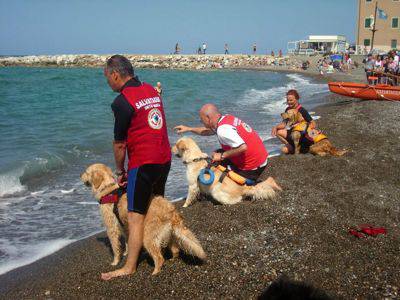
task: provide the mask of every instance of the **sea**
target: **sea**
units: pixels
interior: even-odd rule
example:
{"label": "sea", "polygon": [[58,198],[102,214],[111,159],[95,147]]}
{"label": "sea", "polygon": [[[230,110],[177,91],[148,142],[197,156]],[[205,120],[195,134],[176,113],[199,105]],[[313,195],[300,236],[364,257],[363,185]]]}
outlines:
{"label": "sea", "polygon": [[[80,182],[80,175],[91,163],[103,163],[114,168],[112,148],[113,132],[113,116],[110,105],[117,94],[111,91],[100,68],[39,68],[8,67],[0,69],[0,274],[31,263],[56,251],[75,241],[80,240],[104,230],[97,203],[89,189]],[[181,124],[192,126],[200,126],[198,111],[204,103],[215,103],[223,113],[234,114],[250,125],[259,133],[271,155],[279,155],[279,142],[270,135],[272,126],[280,121],[280,114],[285,108],[285,91],[295,88],[300,92],[302,105],[310,111],[323,101],[328,92],[327,86],[297,74],[241,70],[196,71],[139,69],[135,71],[139,79],[154,85],[159,81],[163,84],[163,100],[171,146],[180,136],[173,131],[174,126]],[[182,200],[187,191],[185,168],[180,160],[174,157],[166,188],[166,196],[172,201]],[[203,137],[193,136],[207,154],[218,148],[216,136]]]}

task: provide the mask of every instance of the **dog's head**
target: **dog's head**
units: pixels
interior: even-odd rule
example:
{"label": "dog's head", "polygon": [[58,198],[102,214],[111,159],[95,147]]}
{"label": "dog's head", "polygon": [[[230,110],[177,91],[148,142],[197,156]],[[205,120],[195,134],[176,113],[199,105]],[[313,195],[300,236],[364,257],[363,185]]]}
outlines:
{"label": "dog's head", "polygon": [[207,154],[203,153],[202,152],[196,143],[192,138],[186,137],[181,137],[172,148],[172,152],[178,157],[182,158],[183,161],[187,161],[192,160],[198,158],[204,158],[208,157]]}
{"label": "dog's head", "polygon": [[82,173],[80,177],[82,182],[86,185],[92,187],[92,191],[96,198],[99,199],[103,196],[108,194],[114,190],[119,187],[115,180],[113,176],[112,170],[104,164],[92,164]]}
{"label": "dog's head", "polygon": [[295,124],[300,123],[304,121],[302,114],[295,109],[290,109],[280,115],[284,121],[286,121],[287,126],[292,126]]}

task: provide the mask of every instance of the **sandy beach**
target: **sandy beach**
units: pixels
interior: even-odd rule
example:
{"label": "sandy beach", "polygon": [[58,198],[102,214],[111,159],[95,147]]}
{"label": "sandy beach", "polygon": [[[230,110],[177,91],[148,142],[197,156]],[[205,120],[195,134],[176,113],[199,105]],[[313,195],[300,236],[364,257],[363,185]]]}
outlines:
{"label": "sandy beach", "polygon": [[[232,206],[216,205],[208,201],[201,201],[186,209],[181,208],[182,203],[176,204],[189,226],[196,234],[208,255],[208,259],[203,265],[184,256],[176,260],[168,260],[159,275],[151,277],[152,263],[147,254],[143,253],[137,272],[128,278],[120,278],[107,283],[100,280],[100,272],[111,270],[111,252],[106,235],[102,233],[70,245],[57,252],[30,265],[19,268],[0,276],[0,299],[125,298],[146,299],[180,299],[184,298],[201,299],[255,299],[274,280],[282,274],[292,279],[307,282],[323,290],[334,298],[352,299],[369,298],[381,298],[395,299],[399,297],[400,234],[399,221],[400,182],[399,128],[392,125],[400,122],[400,103],[374,101],[364,102],[331,94],[326,99],[326,103],[314,111],[322,118],[317,123],[336,147],[348,149],[348,153],[342,157],[316,157],[309,155],[273,157],[270,161],[270,165],[263,176],[273,175],[284,189],[275,201],[248,201]],[[386,227],[388,234],[358,239],[348,233],[348,229],[361,224],[369,224]],[[329,77],[321,77],[311,70],[306,74],[320,81],[353,79],[359,81],[363,79],[363,73],[359,70],[352,75],[333,75]]]}

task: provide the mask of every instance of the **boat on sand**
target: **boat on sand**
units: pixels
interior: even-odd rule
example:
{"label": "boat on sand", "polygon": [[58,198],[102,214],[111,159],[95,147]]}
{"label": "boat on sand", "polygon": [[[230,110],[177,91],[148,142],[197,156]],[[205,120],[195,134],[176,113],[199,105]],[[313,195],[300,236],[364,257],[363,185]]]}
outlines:
{"label": "boat on sand", "polygon": [[357,98],[365,100],[379,100],[400,101],[400,86],[393,86],[385,84],[380,84],[374,85],[358,83],[348,82],[329,82],[328,85],[331,92],[350,97]]}

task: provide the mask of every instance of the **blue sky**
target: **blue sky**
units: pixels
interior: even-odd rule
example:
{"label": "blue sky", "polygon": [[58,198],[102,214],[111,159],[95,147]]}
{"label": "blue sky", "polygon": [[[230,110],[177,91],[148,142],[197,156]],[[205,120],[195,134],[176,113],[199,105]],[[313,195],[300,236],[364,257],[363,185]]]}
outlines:
{"label": "blue sky", "polygon": [[194,53],[198,46],[204,42],[208,44],[208,53],[223,53],[224,42],[229,43],[230,53],[250,53],[252,44],[256,41],[260,54],[281,49],[286,50],[288,41],[302,39],[311,34],[343,34],[352,43],[355,39],[357,8],[357,0],[253,0],[242,1],[236,0],[204,0],[198,1],[186,0],[144,0],[140,1],[129,0],[0,0],[0,55],[93,53],[98,54],[125,53],[139,53],[166,54],[172,52],[176,42],[180,44],[184,53]]}

